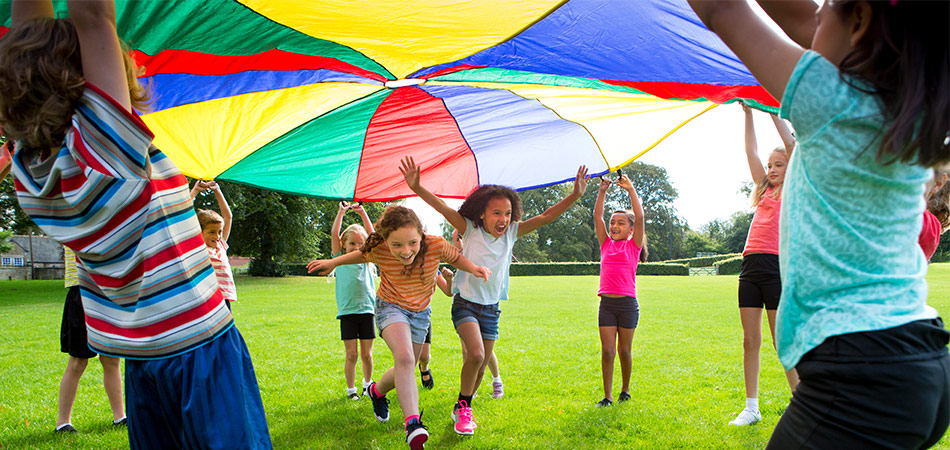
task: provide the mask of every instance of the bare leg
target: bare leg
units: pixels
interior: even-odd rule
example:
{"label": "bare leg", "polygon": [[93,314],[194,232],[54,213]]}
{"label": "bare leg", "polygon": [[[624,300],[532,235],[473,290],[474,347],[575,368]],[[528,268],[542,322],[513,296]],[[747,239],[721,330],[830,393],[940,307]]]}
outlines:
{"label": "bare leg", "polygon": [[488,360],[488,367],[491,373],[494,378],[500,378],[500,372],[496,355],[495,351],[492,351]]}
{"label": "bare leg", "polygon": [[408,323],[396,322],[387,327],[380,333],[393,354],[394,367],[386,371],[377,383],[376,387],[380,394],[384,395],[392,389],[396,389],[401,409],[405,417],[419,414],[418,401],[418,393],[414,373],[415,364],[420,353],[422,345],[412,343],[410,329]]}
{"label": "bare leg", "polygon": [[612,392],[612,384],[614,369],[614,361],[616,353],[616,349],[617,327],[613,326],[608,326],[604,327],[599,327],[599,331],[602,347],[602,371],[604,392],[607,399],[613,401]]}
{"label": "bare leg", "polygon": [[363,380],[364,382],[372,380],[373,368],[374,365],[372,353],[372,349],[374,341],[373,339],[359,339],[360,347],[360,355],[362,366]]}
{"label": "bare leg", "polygon": [[88,359],[69,356],[66,369],[62,378],[59,390],[57,427],[71,422],[71,414],[76,395],[77,395],[79,381],[88,363]]}
{"label": "bare leg", "polygon": [[493,349],[495,341],[486,339],[482,341],[484,346],[484,354],[487,355],[483,360],[481,365],[478,370],[477,375],[474,386],[480,386],[485,372],[486,367],[488,363],[492,358],[494,354]]}
{"label": "bare leg", "polygon": [[761,326],[762,308],[739,308],[741,322],[743,330],[743,363],[746,397],[749,398],[758,398],[758,379],[760,363],[761,331]]}
{"label": "bare leg", "polygon": [[[769,324],[773,348],[775,348],[775,326],[777,310],[767,310],[766,312]],[[797,371],[795,368],[787,371],[786,376],[791,391],[794,392],[799,382]]]}
{"label": "bare leg", "polygon": [[122,394],[122,378],[120,368],[120,359],[102,355],[99,358],[103,368],[103,382],[113,415],[114,422],[126,417]]}
{"label": "bare leg", "polygon": [[419,359],[419,365],[420,371],[424,371],[428,370],[428,366],[431,358],[431,344],[427,343],[423,344],[421,353]]}
{"label": "bare leg", "polygon": [[344,340],[345,348],[345,378],[348,388],[352,389],[355,388],[355,368],[358,357],[358,344],[357,339],[349,339]]}
{"label": "bare leg", "polygon": [[461,373],[460,394],[466,396],[472,396],[477,386],[478,374],[483,365],[485,357],[485,349],[477,322],[471,321],[467,321],[458,326],[456,330],[460,337],[462,344],[465,348]]}
{"label": "bare leg", "polygon": [[622,392],[631,392],[629,387],[632,369],[632,340],[636,329],[617,327],[618,337],[618,343],[619,357],[622,373]]}

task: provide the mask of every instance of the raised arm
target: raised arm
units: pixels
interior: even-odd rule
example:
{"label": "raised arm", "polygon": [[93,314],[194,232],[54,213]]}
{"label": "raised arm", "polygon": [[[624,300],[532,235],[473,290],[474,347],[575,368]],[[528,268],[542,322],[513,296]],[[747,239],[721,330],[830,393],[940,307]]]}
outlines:
{"label": "raised arm", "polygon": [[222,238],[226,244],[228,240],[232,223],[232,212],[223,194],[219,185],[214,181],[210,181],[208,184],[209,188],[214,192],[222,217],[224,221]]}
{"label": "raised arm", "polygon": [[312,273],[316,271],[321,275],[325,275],[332,271],[336,267],[341,265],[360,264],[367,262],[362,252],[358,251],[353,251],[328,260],[314,260],[307,264],[308,273]]}
{"label": "raised arm", "polygon": [[75,25],[78,34],[84,78],[113,98],[120,105],[127,110],[131,111],[131,100],[122,51],[116,31],[114,0],[70,0],[68,5],[70,17]]}
{"label": "raised arm", "polygon": [[635,218],[633,239],[641,249],[644,245],[645,235],[645,226],[643,209],[636,191],[630,180],[626,175],[622,175],[617,182],[619,186],[626,190],[630,198],[631,204],[631,210],[633,211]]}
{"label": "raised arm", "polygon": [[420,167],[415,164],[412,157],[406,157],[401,162],[400,170],[404,177],[409,188],[424,201],[430,206],[443,215],[450,224],[464,234],[466,227],[465,220],[456,210],[451,208],[442,200],[420,185]]}
{"label": "raised arm", "polygon": [[816,28],[815,16],[818,6],[813,0],[757,0],[758,4],[785,33],[790,38],[801,47],[807,49],[811,47]]}
{"label": "raised arm", "polygon": [[206,182],[199,180],[197,180],[192,188],[190,192],[190,196],[193,201],[200,193],[208,188]]}
{"label": "raised arm", "polygon": [[350,208],[358,213],[363,223],[364,228],[368,234],[372,234],[375,230],[373,224],[365,210],[360,203],[352,203]]}
{"label": "raised arm", "polygon": [[331,227],[330,235],[331,245],[331,256],[341,252],[342,245],[340,238],[340,231],[343,218],[347,209],[349,209],[349,204],[343,200],[339,204],[338,211]]}
{"label": "raised arm", "polygon": [[452,297],[452,288],[454,277],[454,273],[450,269],[443,267],[440,272],[437,276],[437,284],[441,291],[447,296]]}
{"label": "raised arm", "polygon": [[786,156],[790,159],[795,146],[796,141],[787,124],[784,120],[773,114],[769,114],[783,142],[786,152]]}
{"label": "raised arm", "polygon": [[32,19],[39,17],[54,17],[54,12],[51,0],[13,0],[11,7],[11,24],[14,28]]}
{"label": "raised arm", "polygon": [[717,34],[738,57],[766,90],[777,99],[782,99],[786,85],[797,63],[804,52],[803,48],[787,40],[767,24],[765,20],[757,15],[746,1],[715,2],[707,0],[689,0],[690,5],[709,29]]}
{"label": "raised arm", "polygon": [[745,118],[745,150],[751,175],[754,183],[758,183],[765,177],[766,172],[758,154],[757,142],[755,134],[751,108],[742,103],[742,107]]}
{"label": "raised arm", "polygon": [[607,190],[611,183],[608,179],[602,178],[599,185],[598,194],[593,213],[594,217],[594,226],[598,242],[602,245],[608,239],[608,235],[606,225],[604,218],[604,204]]}
{"label": "raised arm", "polygon": [[575,202],[582,196],[586,189],[588,181],[588,171],[585,165],[579,167],[575,179],[573,191],[566,197],[556,204],[550,207],[540,214],[522,222],[519,224],[518,233],[519,237],[529,233],[544,225],[551,223],[561,215]]}

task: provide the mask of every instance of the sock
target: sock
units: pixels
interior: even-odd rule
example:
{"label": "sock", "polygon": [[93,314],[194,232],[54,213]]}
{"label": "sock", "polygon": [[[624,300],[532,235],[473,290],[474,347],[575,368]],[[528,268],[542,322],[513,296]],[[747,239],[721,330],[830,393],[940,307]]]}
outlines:
{"label": "sock", "polygon": [[364,389],[368,386],[373,383],[372,379],[371,379],[367,381],[365,380],[361,383],[363,383],[363,387]]}
{"label": "sock", "polygon": [[352,388],[347,388],[346,391],[347,395],[355,394],[357,393],[357,389],[354,387]]}
{"label": "sock", "polygon": [[119,423],[124,420],[127,420],[127,418],[128,417],[124,416],[123,417],[117,420],[114,420],[113,423],[114,425]]}
{"label": "sock", "polygon": [[468,407],[472,407],[472,402],[473,396],[465,396],[460,393],[457,401],[460,402],[465,401]]}
{"label": "sock", "polygon": [[746,409],[750,410],[751,411],[758,411],[758,399],[756,398],[746,398]]}
{"label": "sock", "polygon": [[420,415],[413,415],[406,417],[405,422],[406,426],[407,425],[413,420],[420,420]]}
{"label": "sock", "polygon": [[497,383],[501,383],[502,381],[501,377],[499,376],[497,377],[493,377],[493,382]]}
{"label": "sock", "polygon": [[377,389],[377,385],[375,384],[373,384],[370,388],[371,391],[374,397],[380,398],[384,397],[384,395],[380,394],[378,390]]}
{"label": "sock", "polygon": [[67,422],[67,423],[61,425],[55,428],[57,430],[63,429],[63,428],[67,426],[71,426],[71,422]]}

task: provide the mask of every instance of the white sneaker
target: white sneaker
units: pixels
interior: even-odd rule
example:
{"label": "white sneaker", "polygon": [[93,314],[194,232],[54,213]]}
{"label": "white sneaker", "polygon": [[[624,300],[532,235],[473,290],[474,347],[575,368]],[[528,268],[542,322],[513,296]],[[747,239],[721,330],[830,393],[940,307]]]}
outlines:
{"label": "white sneaker", "polygon": [[756,423],[761,420],[761,415],[759,411],[755,411],[747,409],[743,409],[736,417],[733,421],[729,422],[730,425],[740,426],[751,425]]}

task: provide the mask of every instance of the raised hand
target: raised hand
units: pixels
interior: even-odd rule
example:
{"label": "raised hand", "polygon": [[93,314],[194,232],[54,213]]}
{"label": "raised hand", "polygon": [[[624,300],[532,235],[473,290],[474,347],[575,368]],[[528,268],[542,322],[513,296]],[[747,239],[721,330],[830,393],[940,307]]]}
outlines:
{"label": "raised hand", "polygon": [[358,213],[363,212],[364,210],[361,204],[356,202],[350,204],[350,209]]}
{"label": "raised hand", "polygon": [[608,178],[604,178],[602,177],[600,182],[599,185],[599,192],[606,192],[609,187],[612,183]]}
{"label": "raised hand", "polygon": [[620,176],[621,177],[617,180],[617,184],[622,188],[626,190],[630,190],[634,188],[631,181],[628,177],[624,174]]}
{"label": "raised hand", "polygon": [[400,170],[404,177],[409,188],[415,192],[420,186],[420,168],[415,164],[412,156],[408,156],[402,160]]}
{"label": "raised hand", "polygon": [[446,267],[442,267],[441,272],[442,276],[447,280],[450,280],[454,278],[454,272]]}
{"label": "raised hand", "polygon": [[349,203],[345,201],[341,201],[340,203],[339,201],[339,206],[338,213],[340,213],[344,212],[351,207]]}
{"label": "raised hand", "polygon": [[578,170],[575,180],[574,186],[573,193],[579,197],[585,192],[589,180],[587,167],[585,165],[581,165]]}

